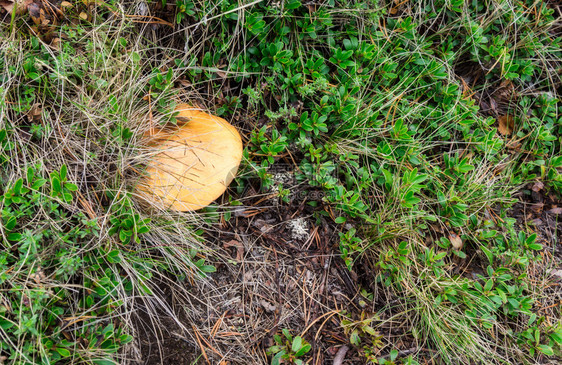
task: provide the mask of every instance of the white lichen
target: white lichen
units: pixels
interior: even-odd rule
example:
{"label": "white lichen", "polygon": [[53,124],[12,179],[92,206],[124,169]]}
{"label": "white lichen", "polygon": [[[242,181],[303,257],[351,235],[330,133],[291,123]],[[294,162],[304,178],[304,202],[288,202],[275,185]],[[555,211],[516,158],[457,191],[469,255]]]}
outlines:
{"label": "white lichen", "polygon": [[298,218],[288,222],[288,225],[291,229],[291,235],[294,240],[304,240],[308,238],[309,236],[308,224],[307,223],[303,218]]}

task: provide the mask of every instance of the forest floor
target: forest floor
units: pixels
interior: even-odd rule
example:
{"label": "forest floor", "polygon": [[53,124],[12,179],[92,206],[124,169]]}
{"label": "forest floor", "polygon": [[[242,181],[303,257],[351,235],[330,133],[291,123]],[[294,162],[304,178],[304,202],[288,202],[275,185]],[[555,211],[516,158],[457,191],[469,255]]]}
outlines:
{"label": "forest floor", "polygon": [[[358,364],[560,364],[562,352],[562,196],[562,5],[555,1],[332,1],[232,1],[0,0],[0,166],[2,251],[0,255],[0,364]],[[147,199],[136,189],[155,151],[145,136],[157,125],[176,129],[175,106],[185,102],[228,121],[240,131],[245,150],[237,178],[214,204],[196,212],[176,212]]]}

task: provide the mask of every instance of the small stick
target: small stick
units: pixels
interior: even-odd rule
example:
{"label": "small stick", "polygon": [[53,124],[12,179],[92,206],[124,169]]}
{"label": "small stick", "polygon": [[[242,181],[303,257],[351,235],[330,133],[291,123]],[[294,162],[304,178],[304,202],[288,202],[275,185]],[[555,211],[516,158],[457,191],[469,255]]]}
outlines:
{"label": "small stick", "polygon": [[347,345],[343,345],[338,351],[333,361],[333,365],[342,365],[343,362],[345,358],[346,353],[348,352],[349,348]]}

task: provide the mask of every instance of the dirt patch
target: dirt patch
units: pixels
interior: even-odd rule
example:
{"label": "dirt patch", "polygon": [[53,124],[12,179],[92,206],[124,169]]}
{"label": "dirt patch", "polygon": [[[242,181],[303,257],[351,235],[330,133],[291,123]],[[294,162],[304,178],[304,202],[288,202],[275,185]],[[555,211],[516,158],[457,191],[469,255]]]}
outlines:
{"label": "dirt patch", "polygon": [[[337,231],[325,221],[316,222],[312,215],[313,211],[296,200],[287,205],[278,204],[274,199],[260,199],[255,193],[248,205],[237,209],[230,221],[208,234],[207,246],[215,250],[217,272],[205,280],[194,282],[190,290],[190,298],[175,298],[171,287],[164,288],[166,303],[160,303],[172,308],[180,323],[174,320],[162,308],[158,319],[161,324],[155,327],[143,306],[137,312],[135,321],[140,357],[137,364],[189,364],[193,363],[240,364],[269,364],[266,351],[273,344],[273,335],[280,333],[282,329],[289,329],[293,335],[300,335],[311,344],[313,349],[306,357],[313,364],[331,364],[339,348],[349,342],[340,324],[341,318],[338,314],[344,309],[353,314],[361,312],[359,289],[354,279],[339,257]],[[348,362],[358,354],[353,350],[346,353],[347,364],[363,362]],[[176,285],[192,285],[186,283]]]}
{"label": "dirt patch", "polygon": [[185,328],[183,323],[188,321],[184,314],[176,304],[172,287],[167,283],[162,281],[159,286],[161,288],[160,297],[165,302],[159,303],[148,300],[137,299],[135,306],[136,310],[132,316],[132,321],[136,335],[136,342],[129,351],[130,364],[143,364],[147,365],[160,364],[166,365],[168,364],[187,365],[196,363],[199,351],[193,343],[185,337]]}

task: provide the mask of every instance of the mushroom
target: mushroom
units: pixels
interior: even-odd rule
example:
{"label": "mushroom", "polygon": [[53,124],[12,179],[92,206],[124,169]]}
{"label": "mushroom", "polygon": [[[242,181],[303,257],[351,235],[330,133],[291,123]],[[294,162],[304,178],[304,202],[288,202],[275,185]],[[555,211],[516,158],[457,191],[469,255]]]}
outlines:
{"label": "mushroom", "polygon": [[235,176],[241,161],[243,148],[241,138],[236,128],[223,119],[198,110],[186,104],[181,104],[175,109],[180,114],[176,117],[181,124],[171,130],[158,130],[150,139],[149,145],[158,150],[150,160],[146,169],[146,173],[139,186],[141,195],[153,201],[162,203],[165,207],[180,211],[194,211],[205,207],[222,195]]}

